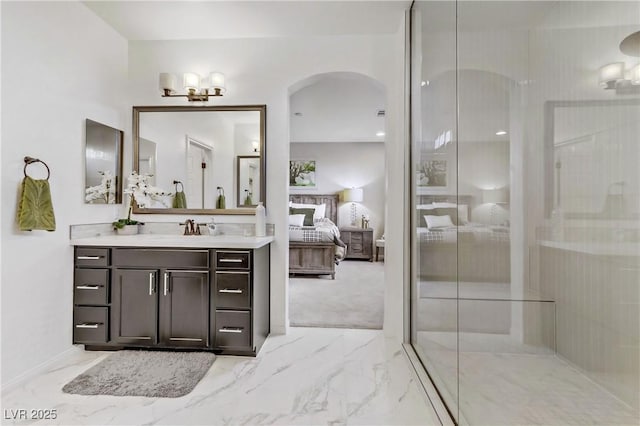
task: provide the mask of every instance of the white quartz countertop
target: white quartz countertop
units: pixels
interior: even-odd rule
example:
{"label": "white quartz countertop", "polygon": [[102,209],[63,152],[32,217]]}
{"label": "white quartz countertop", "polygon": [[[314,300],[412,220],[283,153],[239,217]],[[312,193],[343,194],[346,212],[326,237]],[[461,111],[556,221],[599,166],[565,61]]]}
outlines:
{"label": "white quartz countertop", "polygon": [[538,242],[540,246],[553,248],[577,252],[593,255],[606,256],[640,256],[640,243],[636,242],[609,242],[605,243],[589,242],[570,242],[558,241],[542,240]]}
{"label": "white quartz countertop", "polygon": [[71,239],[71,245],[76,246],[102,246],[125,247],[166,247],[171,248],[175,247],[182,248],[235,248],[256,249],[264,246],[274,241],[274,236],[259,237],[249,236],[219,235],[220,236],[198,235],[188,236],[178,235],[147,234],[139,234],[135,235],[111,235]]}

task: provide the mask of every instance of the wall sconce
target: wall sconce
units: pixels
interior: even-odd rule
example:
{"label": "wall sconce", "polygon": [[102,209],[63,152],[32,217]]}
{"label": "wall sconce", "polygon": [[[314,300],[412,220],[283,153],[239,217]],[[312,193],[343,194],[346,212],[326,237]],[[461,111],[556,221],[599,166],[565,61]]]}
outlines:
{"label": "wall sconce", "polygon": [[625,62],[615,62],[602,66],[599,70],[599,85],[604,89],[614,89],[630,85],[640,85],[640,63],[629,71],[629,78],[626,78],[625,73]]}
{"label": "wall sconce", "polygon": [[253,152],[259,152],[259,142],[255,140],[254,140],[250,143],[252,144]]}
{"label": "wall sconce", "polygon": [[343,189],[343,201],[347,202],[351,202],[351,226],[355,227],[356,225],[357,209],[356,204],[358,202],[363,202],[363,188],[352,188],[350,189]]}
{"label": "wall sconce", "polygon": [[214,97],[221,96],[226,92],[225,83],[225,75],[219,72],[211,72],[208,77],[201,81],[201,77],[195,73],[183,73],[183,86],[187,93],[185,94],[176,94],[177,78],[174,74],[168,73],[160,73],[159,78],[159,87],[162,92],[162,97],[185,97],[191,102],[195,101],[208,102],[210,96]]}

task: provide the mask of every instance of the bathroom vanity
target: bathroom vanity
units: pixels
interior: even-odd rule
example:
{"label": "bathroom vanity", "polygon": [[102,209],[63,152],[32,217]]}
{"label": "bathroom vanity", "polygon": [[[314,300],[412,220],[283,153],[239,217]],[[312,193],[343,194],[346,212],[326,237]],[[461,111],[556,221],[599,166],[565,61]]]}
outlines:
{"label": "bathroom vanity", "polygon": [[269,250],[273,237],[141,235],[128,236],[105,236],[72,240],[74,247],[74,290],[73,341],[77,344],[84,344],[87,350],[116,349],[130,347],[210,350],[222,354],[245,355],[256,356],[269,333],[269,293],[270,289]]}

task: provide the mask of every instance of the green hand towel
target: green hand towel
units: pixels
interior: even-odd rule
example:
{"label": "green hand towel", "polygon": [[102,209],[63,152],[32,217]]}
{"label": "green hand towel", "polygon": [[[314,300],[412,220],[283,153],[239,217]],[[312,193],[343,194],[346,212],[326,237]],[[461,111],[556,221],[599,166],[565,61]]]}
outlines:
{"label": "green hand towel", "polygon": [[187,204],[186,197],[184,191],[177,191],[173,199],[173,208],[187,208]]}
{"label": "green hand towel", "polygon": [[55,219],[48,180],[36,180],[26,175],[22,183],[20,199],[18,207],[17,217],[19,229],[23,231],[40,230],[55,231],[56,228]]}
{"label": "green hand towel", "polygon": [[225,209],[226,207],[225,196],[223,195],[219,195],[217,198],[216,205],[216,209]]}

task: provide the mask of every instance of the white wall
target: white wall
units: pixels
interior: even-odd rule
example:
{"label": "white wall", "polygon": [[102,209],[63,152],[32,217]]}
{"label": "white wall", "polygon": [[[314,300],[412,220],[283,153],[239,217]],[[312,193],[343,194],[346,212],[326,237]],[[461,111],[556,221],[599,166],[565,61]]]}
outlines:
{"label": "white wall", "polygon": [[[116,217],[121,206],[84,204],[84,125],[87,118],[130,132],[124,118],[130,114],[124,106],[127,71],[127,42],[82,4],[69,2],[2,2],[2,158],[2,226],[2,382],[3,386],[72,347],[72,303],[73,263],[72,248],[69,244],[69,225],[77,223],[110,222]],[[23,158],[26,154],[47,161],[51,171],[50,183],[58,230],[50,233],[43,231],[21,232],[16,229],[15,220],[17,193],[22,178]],[[38,166],[29,166],[34,176],[40,176]]]}
{"label": "white wall", "polygon": [[[374,231],[374,238],[379,238],[384,232],[385,182],[385,148],[384,143],[372,143],[357,142],[353,143],[291,143],[290,148],[290,159],[307,159],[316,160],[316,173],[317,189],[312,192],[320,194],[332,194],[340,192],[345,188],[358,187],[363,188],[363,202],[357,204],[357,222],[359,227],[361,215],[365,214],[370,217],[370,226]],[[338,227],[350,226],[350,209],[351,203],[340,202],[338,210]],[[310,190],[298,190],[290,189],[291,193],[301,192],[307,194]]]}
{"label": "white wall", "polygon": [[[337,71],[356,72],[375,78],[385,85],[388,96],[386,127],[387,169],[392,168],[386,191],[396,193],[397,206],[403,205],[404,145],[403,123],[404,33],[403,29],[401,36],[351,36],[233,39],[186,41],[132,41],[129,46],[130,77],[134,95],[132,99],[135,105],[152,104],[186,104],[182,99],[161,99],[157,88],[158,72],[182,72],[190,70],[203,75],[212,70],[222,70],[227,76],[227,92],[224,98],[214,100],[215,104],[233,105],[252,104],[267,104],[267,204],[267,221],[275,224],[276,238],[271,251],[271,328],[274,333],[285,333],[288,322],[288,244],[287,231],[288,219],[289,97],[291,86],[313,75]],[[403,248],[402,211],[396,208],[392,215],[387,215],[387,243],[396,246],[397,250],[388,251],[386,267],[396,272],[389,277],[389,300],[394,299],[385,309],[385,315],[395,319],[384,324],[392,329],[392,334],[400,338],[402,334],[402,280]],[[152,220],[179,220],[177,216],[154,216]],[[246,217],[238,217],[233,220],[252,220]]]}

